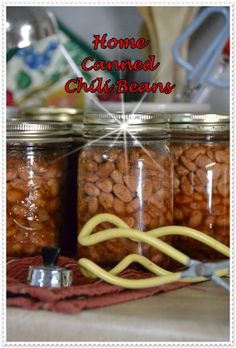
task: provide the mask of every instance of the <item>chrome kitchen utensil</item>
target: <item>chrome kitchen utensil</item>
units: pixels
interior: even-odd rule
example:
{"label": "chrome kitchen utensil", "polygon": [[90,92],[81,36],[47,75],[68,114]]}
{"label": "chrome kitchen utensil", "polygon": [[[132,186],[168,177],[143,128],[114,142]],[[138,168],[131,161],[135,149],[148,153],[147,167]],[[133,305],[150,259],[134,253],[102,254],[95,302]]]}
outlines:
{"label": "chrome kitchen utensil", "polygon": [[53,13],[43,8],[35,7],[27,7],[17,6],[19,7],[7,6],[7,22],[6,26],[7,36],[7,49],[23,48],[29,46],[32,42],[40,40],[49,36],[56,35],[58,31],[57,27],[57,23]]}
{"label": "chrome kitchen utensil", "polygon": [[195,260],[191,260],[190,264],[188,269],[182,272],[180,277],[183,278],[188,278],[193,279],[197,277],[204,277],[211,280],[229,292],[230,288],[229,284],[225,281],[219,276],[215,274],[216,271],[224,269],[228,269],[229,271],[230,266],[230,262],[229,260],[219,261],[221,262],[203,263]]}
{"label": "chrome kitchen utensil", "polygon": [[[225,7],[208,7],[200,13],[182,33],[177,39],[173,46],[172,50],[174,58],[178,64],[182,66],[186,70],[187,74],[186,84],[183,93],[183,97],[189,100],[193,92],[201,87],[206,80],[208,83],[218,87],[219,88],[228,88],[229,84],[228,81],[219,80],[214,78],[211,74],[212,70],[220,55],[229,36],[229,13]],[[222,26],[213,40],[194,66],[189,63],[182,58],[180,54],[180,48],[185,41],[195,32],[210,15],[219,13],[218,14],[222,15],[224,21]]]}
{"label": "chrome kitchen utensil", "polygon": [[43,265],[37,266],[30,266],[27,280],[28,280],[30,285],[34,286],[43,287],[55,288],[66,287],[70,286],[72,283],[72,270],[66,268],[55,266],[60,252],[60,249],[56,247],[45,247],[42,249],[43,261]]}

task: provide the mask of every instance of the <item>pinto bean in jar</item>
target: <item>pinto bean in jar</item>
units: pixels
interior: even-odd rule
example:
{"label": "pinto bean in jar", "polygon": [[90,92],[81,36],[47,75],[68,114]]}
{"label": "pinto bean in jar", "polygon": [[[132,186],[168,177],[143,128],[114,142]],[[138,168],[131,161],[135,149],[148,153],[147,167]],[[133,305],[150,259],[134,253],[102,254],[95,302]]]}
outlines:
{"label": "pinto bean in jar", "polygon": [[[156,117],[157,124],[153,123],[151,129],[149,123],[154,120],[151,115],[136,115],[130,121],[132,125],[132,137],[127,131],[127,146],[124,146],[124,133],[119,137],[115,134],[101,140],[96,144],[86,145],[79,156],[78,177],[78,232],[90,218],[99,213],[111,213],[121,218],[132,228],[142,231],[150,230],[160,226],[171,225],[173,221],[172,208],[172,165],[167,142],[168,137],[165,119]],[[111,239],[107,241],[90,247],[78,246],[79,257],[86,257],[101,265],[110,266],[120,261],[129,254],[134,253],[142,254],[158,264],[168,264],[168,258],[152,247],[126,239]],[[95,230],[115,227],[108,223],[104,223]],[[96,122],[108,122],[105,117],[95,115]],[[128,121],[131,115],[118,115],[120,120]],[[164,240],[170,241],[170,237],[165,237]],[[143,122],[141,126],[134,122]],[[113,120],[108,120],[114,127]],[[89,126],[87,132],[91,135]]]}
{"label": "pinto bean in jar", "polygon": [[[65,197],[65,185],[67,161],[64,157],[67,151],[68,127],[56,125],[52,123],[41,126],[39,122],[32,122],[12,121],[7,123],[7,195],[7,255],[20,257],[40,253],[43,246],[59,246],[61,237],[63,222],[63,204]],[[47,136],[50,131],[64,128],[65,144],[61,145],[58,151],[58,144],[55,144],[55,139],[52,139],[50,143],[46,142]],[[35,136],[31,134],[37,131],[40,133]],[[44,133],[40,134],[43,127]]]}
{"label": "pinto bean in jar", "polygon": [[[230,176],[229,151],[229,119],[227,115],[217,115],[210,114],[206,115],[193,115],[183,116],[183,122],[176,123],[180,116],[172,116],[171,132],[172,136],[171,147],[174,163],[174,220],[175,224],[191,227],[203,232],[216,239],[226,245],[229,246],[230,208],[230,184],[229,180]],[[219,258],[218,254],[201,243],[189,238],[178,237],[176,241],[177,247],[183,251],[187,252],[190,256],[204,259]],[[191,125],[191,128],[183,129],[186,124]]]}
{"label": "pinto bean in jar", "polygon": [[71,149],[67,151],[69,152],[66,160],[68,161],[68,167],[66,172],[67,176],[67,180],[66,195],[65,199],[67,203],[63,208],[63,213],[66,217],[66,223],[63,227],[64,233],[61,234],[61,253],[66,256],[74,257],[76,253],[77,245],[77,192],[76,188],[77,184],[77,163],[79,150],[84,142],[82,137],[83,115],[83,111],[77,108],[59,107],[28,107],[21,110],[19,117],[32,121],[48,121],[52,122],[55,121],[72,124],[72,138]]}

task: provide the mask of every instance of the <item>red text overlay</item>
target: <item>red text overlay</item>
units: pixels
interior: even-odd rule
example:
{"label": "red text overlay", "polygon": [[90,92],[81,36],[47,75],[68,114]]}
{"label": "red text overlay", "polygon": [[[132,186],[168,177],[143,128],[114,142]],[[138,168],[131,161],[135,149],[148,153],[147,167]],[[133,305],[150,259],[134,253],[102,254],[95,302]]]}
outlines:
{"label": "red text overlay", "polygon": [[[98,93],[155,93],[159,92],[160,93],[170,94],[175,87],[175,85],[170,82],[129,82],[125,79],[118,80],[114,83],[109,79],[106,80],[102,77],[98,77],[88,83],[81,76],[67,81],[65,85],[65,91],[68,93],[79,93],[83,92]],[[132,61],[129,59],[121,61],[115,60],[110,61],[100,60],[96,60],[91,56],[84,58],[81,64],[81,72],[96,71],[109,71],[113,70],[118,71],[150,71],[152,72],[156,70],[160,67],[160,62],[157,61],[155,55],[149,55],[145,61],[140,60]],[[132,38],[117,39],[116,37],[107,38],[107,34],[101,35],[94,35],[93,45],[93,49],[96,50],[99,48],[104,49],[143,49],[149,45],[149,41],[142,37],[138,39]]]}

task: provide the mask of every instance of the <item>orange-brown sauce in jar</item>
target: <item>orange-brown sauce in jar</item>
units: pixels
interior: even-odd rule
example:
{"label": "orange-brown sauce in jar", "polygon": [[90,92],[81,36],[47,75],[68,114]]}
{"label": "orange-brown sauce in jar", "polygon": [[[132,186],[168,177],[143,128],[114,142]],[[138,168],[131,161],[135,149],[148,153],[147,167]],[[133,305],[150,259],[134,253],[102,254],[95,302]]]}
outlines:
{"label": "orange-brown sauce in jar", "polygon": [[[20,129],[24,127],[20,125],[20,121],[16,121],[14,126],[12,122],[8,127],[13,137],[13,131],[17,129],[17,138],[14,133],[14,139],[8,136],[7,157],[7,190],[6,194],[7,202],[7,255],[20,257],[40,253],[43,246],[58,246],[60,243],[60,234],[62,231],[63,209],[63,205],[65,197],[65,185],[67,161],[64,157],[67,151],[65,145],[58,150],[54,143],[43,143],[43,137],[46,135],[41,135],[41,139],[40,143],[29,139],[22,141]],[[33,126],[37,129],[40,128],[37,123]],[[30,123],[28,123],[28,127],[30,130]],[[64,135],[68,134],[68,130]]]}
{"label": "orange-brown sauce in jar", "polygon": [[76,255],[77,243],[77,192],[76,188],[77,184],[77,164],[79,151],[84,142],[82,135],[83,119],[83,110],[78,108],[60,107],[28,107],[21,110],[19,117],[25,118],[30,121],[56,121],[64,123],[70,123],[72,126],[72,139],[71,148],[68,152],[68,167],[66,173],[67,178],[66,196],[64,200],[68,203],[63,206],[63,213],[66,218],[62,228],[63,232],[60,235],[60,240],[61,254],[66,256],[73,257]]}

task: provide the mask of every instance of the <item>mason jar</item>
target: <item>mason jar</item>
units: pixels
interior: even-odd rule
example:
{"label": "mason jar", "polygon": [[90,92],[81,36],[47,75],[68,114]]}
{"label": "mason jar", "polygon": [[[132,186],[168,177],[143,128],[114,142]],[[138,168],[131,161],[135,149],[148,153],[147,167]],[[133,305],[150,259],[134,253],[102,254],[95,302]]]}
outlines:
{"label": "mason jar", "polygon": [[57,122],[15,120],[7,121],[7,191],[6,195],[7,201],[7,256],[18,256],[18,257],[37,254],[41,252],[41,248],[45,246],[63,246],[61,242],[66,226],[64,221],[65,215],[63,207],[67,204],[66,200],[67,160],[67,154],[70,147],[71,139],[71,126],[65,123]]}
{"label": "mason jar", "polygon": [[[172,114],[169,119],[171,134],[171,151],[174,163],[174,224],[191,227],[207,234],[228,246],[230,237],[230,168],[229,145],[229,115],[219,114]],[[176,246],[181,250],[186,252],[189,256],[205,259],[214,258],[218,258],[219,254],[203,244],[192,239],[183,237],[178,237],[176,241]]]}
{"label": "mason jar", "polygon": [[[172,185],[173,174],[171,158],[168,143],[169,136],[167,120],[163,115],[140,114],[122,114],[118,113],[102,114],[97,114],[86,114],[84,118],[84,137],[87,143],[79,154],[78,175],[78,234],[86,222],[95,215],[102,213],[109,213],[117,216],[127,223],[130,228],[140,230],[140,233],[162,226],[173,224],[172,204],[173,206]],[[86,257],[103,266],[111,266],[122,260],[126,256],[132,253],[137,253],[145,256],[156,263],[166,265],[170,260],[153,247],[126,239],[114,239],[111,234],[111,239],[88,248],[78,244],[78,257]],[[95,231],[106,229],[114,226],[109,223],[105,222],[97,227]],[[171,241],[171,237],[165,237],[164,240]]]}
{"label": "mason jar", "polygon": [[64,208],[67,219],[67,226],[64,228],[68,231],[61,236],[63,246],[62,251],[64,255],[73,257],[76,253],[77,235],[77,188],[77,166],[78,154],[82,145],[84,144],[82,133],[83,121],[83,113],[82,109],[61,107],[28,107],[21,110],[18,117],[23,117],[29,120],[46,121],[57,121],[65,123],[70,123],[72,127],[72,140],[70,148],[68,151],[68,169],[67,174],[68,178],[66,191],[68,195],[67,204]]}

